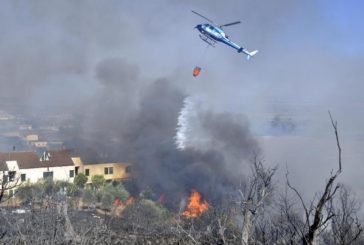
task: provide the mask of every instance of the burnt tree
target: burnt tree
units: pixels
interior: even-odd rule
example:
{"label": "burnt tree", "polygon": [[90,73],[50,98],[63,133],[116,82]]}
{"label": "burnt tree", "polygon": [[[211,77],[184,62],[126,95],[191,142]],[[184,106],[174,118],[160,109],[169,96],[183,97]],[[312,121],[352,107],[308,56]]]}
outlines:
{"label": "burnt tree", "polygon": [[[327,208],[330,203],[333,200],[336,193],[340,186],[339,184],[335,184],[335,181],[342,171],[341,148],[339,140],[338,132],[337,127],[337,121],[334,121],[329,111],[330,120],[334,130],[338,152],[338,168],[335,173],[331,173],[331,175],[327,181],[325,185],[323,193],[318,196],[318,200],[315,204],[315,198],[311,202],[308,208],[302,197],[302,196],[296,188],[292,186],[289,181],[288,174],[288,170],[286,176],[287,186],[294,192],[299,199],[302,206],[305,214],[303,227],[297,227],[295,223],[291,223],[292,226],[296,226],[295,228],[300,234],[302,241],[303,245],[311,245],[316,244],[316,240],[319,232],[327,227],[329,223],[335,215],[332,208]],[[289,217],[288,220],[292,220]]]}
{"label": "burnt tree", "polygon": [[240,203],[241,209],[243,216],[243,223],[241,239],[241,244],[245,245],[250,243],[251,238],[252,229],[255,220],[258,215],[264,212],[264,207],[268,199],[271,195],[273,190],[272,178],[276,171],[277,167],[271,168],[266,168],[261,161],[260,162],[256,157],[253,162],[252,170],[252,174],[247,185],[239,190],[241,198]]}

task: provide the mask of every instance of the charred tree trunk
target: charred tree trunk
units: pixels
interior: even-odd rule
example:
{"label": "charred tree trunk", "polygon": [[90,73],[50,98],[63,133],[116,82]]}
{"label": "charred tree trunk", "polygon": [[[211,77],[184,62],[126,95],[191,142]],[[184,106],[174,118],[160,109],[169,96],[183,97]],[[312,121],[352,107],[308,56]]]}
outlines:
{"label": "charred tree trunk", "polygon": [[252,221],[253,215],[251,211],[249,210],[247,210],[244,215],[244,222],[242,230],[242,245],[247,245],[249,244],[250,232],[251,234]]}

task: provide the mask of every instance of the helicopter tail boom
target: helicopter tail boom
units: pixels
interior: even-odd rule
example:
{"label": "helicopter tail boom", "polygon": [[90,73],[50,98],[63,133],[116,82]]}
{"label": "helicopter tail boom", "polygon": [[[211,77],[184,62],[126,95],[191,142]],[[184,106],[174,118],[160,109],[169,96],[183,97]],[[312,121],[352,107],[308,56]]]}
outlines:
{"label": "helicopter tail boom", "polygon": [[252,57],[256,55],[258,52],[258,50],[255,50],[250,52],[246,50],[245,50],[242,48],[241,47],[238,51],[240,54],[241,52],[247,55],[246,59],[247,57],[247,61],[248,60]]}

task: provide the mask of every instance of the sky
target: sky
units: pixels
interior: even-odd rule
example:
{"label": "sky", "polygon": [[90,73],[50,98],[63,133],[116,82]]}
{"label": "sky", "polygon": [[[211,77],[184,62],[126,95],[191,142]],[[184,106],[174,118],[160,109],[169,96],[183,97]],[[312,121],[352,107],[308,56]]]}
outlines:
{"label": "sky", "polygon": [[[338,122],[343,154],[343,173],[340,180],[356,191],[359,196],[364,196],[364,184],[362,180],[364,154],[362,150],[364,141],[363,125],[364,91],[364,30],[362,26],[364,2],[358,0],[338,1],[323,0],[293,1],[233,0],[229,1],[205,0],[170,0],[140,1],[122,0],[92,1],[33,1],[5,0],[0,2],[0,28],[1,32],[0,51],[0,99],[23,105],[28,113],[43,107],[56,113],[67,111],[81,118],[80,124],[85,136],[110,123],[110,128],[117,128],[128,115],[139,107],[138,102],[149,86],[159,79],[166,79],[184,94],[196,100],[204,108],[220,115],[228,113],[240,116],[259,143],[267,165],[279,165],[279,179],[281,183],[287,165],[294,181],[308,196],[317,191],[337,164],[337,154],[334,135],[329,121],[328,109]],[[221,24],[241,20],[242,24],[224,28],[233,41],[249,50],[259,49],[259,53],[250,62],[234,50],[221,44],[206,50],[206,44],[200,40],[194,26],[205,21],[194,14],[190,10],[195,10]],[[192,70],[196,65],[202,68],[201,75],[196,78],[192,77]],[[273,127],[271,122],[275,117],[283,120],[278,129]],[[284,125],[287,121],[295,126],[288,131]],[[201,127],[197,127],[189,133],[195,136]],[[110,116],[117,114],[117,120]]]}

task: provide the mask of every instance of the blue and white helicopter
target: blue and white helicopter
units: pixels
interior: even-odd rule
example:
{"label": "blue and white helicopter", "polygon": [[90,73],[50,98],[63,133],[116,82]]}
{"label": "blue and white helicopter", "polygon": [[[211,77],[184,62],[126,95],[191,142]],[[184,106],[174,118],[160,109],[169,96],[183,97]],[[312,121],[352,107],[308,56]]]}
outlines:
{"label": "blue and white helicopter", "polygon": [[216,42],[221,42],[237,50],[239,54],[240,53],[243,53],[247,55],[248,60],[259,52],[257,50],[250,52],[233,42],[229,40],[229,38],[225,33],[222,28],[222,27],[229,26],[241,23],[241,21],[238,21],[222,25],[219,25],[215,23],[211,20],[200,14],[192,10],[193,13],[205,19],[212,24],[207,23],[205,24],[198,24],[196,27],[201,34],[199,35],[201,39],[213,47],[214,47]]}

